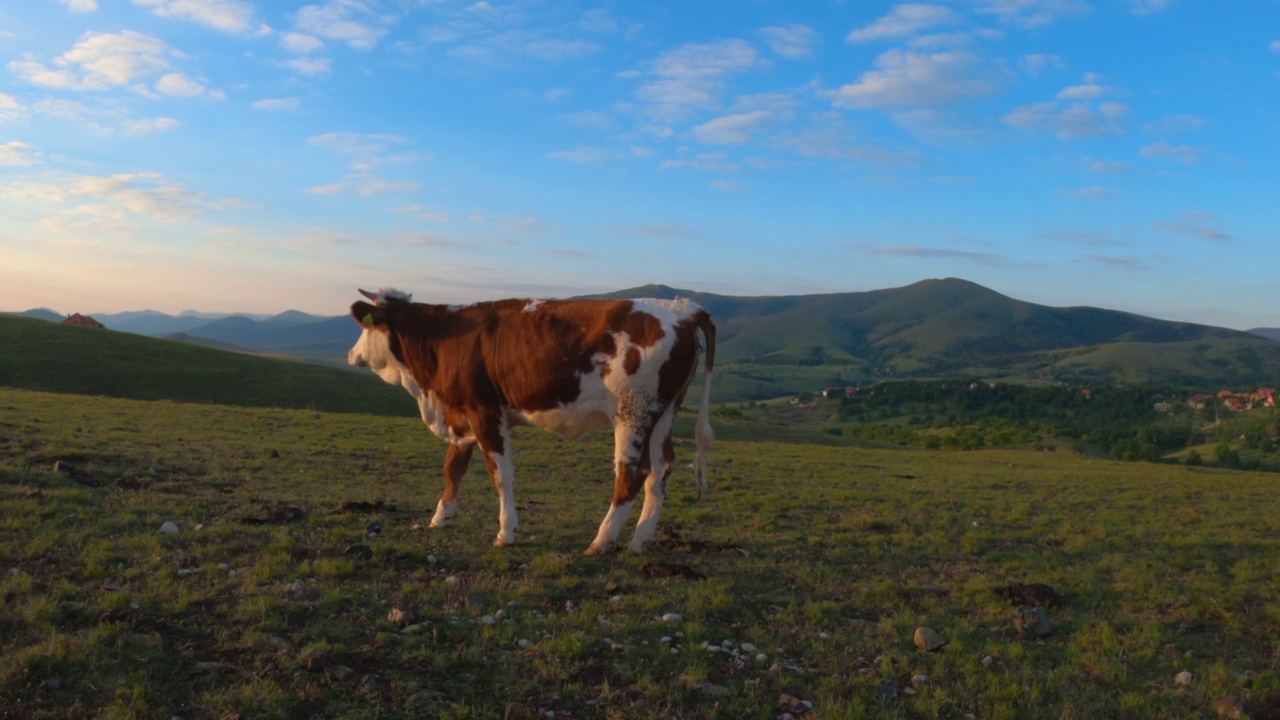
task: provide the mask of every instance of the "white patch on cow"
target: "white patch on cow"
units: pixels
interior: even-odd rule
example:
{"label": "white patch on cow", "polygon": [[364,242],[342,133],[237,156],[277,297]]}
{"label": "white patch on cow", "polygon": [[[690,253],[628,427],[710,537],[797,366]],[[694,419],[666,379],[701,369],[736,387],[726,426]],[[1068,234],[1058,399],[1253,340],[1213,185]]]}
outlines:
{"label": "white patch on cow", "polygon": [[580,391],[577,399],[550,410],[532,411],[509,410],[508,417],[513,424],[526,424],[554,433],[566,439],[573,440],[612,422],[617,414],[618,396],[605,385],[602,370],[611,358],[603,354],[597,354],[593,359],[594,372],[579,377]]}
{"label": "white patch on cow", "polygon": [[544,301],[541,299],[536,299],[528,302],[523,309],[523,311],[531,313],[536,311],[540,307]]}
{"label": "white patch on cow", "polygon": [[453,519],[456,515],[457,501],[456,499],[446,504],[442,499],[438,502],[436,510],[430,522],[430,526],[434,528],[442,528],[451,524]]}
{"label": "white patch on cow", "polygon": [[512,446],[510,435],[504,423],[500,431],[503,440],[504,454],[485,452],[492,461],[495,476],[491,478],[499,495],[500,511],[499,517],[500,530],[494,542],[495,547],[509,546],[515,542],[518,519],[514,496],[514,466],[511,458]]}
{"label": "white patch on cow", "polygon": [[402,386],[416,398],[420,398],[423,393],[407,368],[397,360],[391,350],[387,331],[364,328],[360,337],[349,352],[347,362],[354,367],[368,367],[389,384]]}
{"label": "white patch on cow", "polygon": [[425,425],[438,437],[452,443],[467,444],[475,441],[474,433],[468,432],[459,435],[446,421],[446,406],[434,391],[416,394],[420,410],[420,414]]}
{"label": "white patch on cow", "polygon": [[658,521],[666,496],[666,478],[668,470],[664,449],[664,442],[671,432],[675,411],[675,407],[669,407],[658,420],[654,426],[648,448],[651,471],[645,482],[645,498],[640,517],[636,526],[632,542],[629,549],[636,554],[643,553],[648,543],[654,538]]}
{"label": "white patch on cow", "polygon": [[394,288],[385,287],[379,289],[376,300],[377,304],[384,305],[391,301],[396,301],[411,302],[412,295]]}
{"label": "white patch on cow", "polygon": [[606,552],[619,535],[623,525],[628,517],[633,503],[629,501],[617,506],[611,506],[600,526],[596,539],[592,542],[587,551],[588,554],[600,555]]}

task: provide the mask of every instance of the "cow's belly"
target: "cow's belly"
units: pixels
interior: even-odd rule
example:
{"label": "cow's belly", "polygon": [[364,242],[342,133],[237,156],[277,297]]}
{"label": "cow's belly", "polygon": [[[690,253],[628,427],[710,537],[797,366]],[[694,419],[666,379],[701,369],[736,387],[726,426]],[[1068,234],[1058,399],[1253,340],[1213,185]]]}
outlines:
{"label": "cow's belly", "polygon": [[550,410],[540,411],[512,411],[514,423],[526,424],[555,433],[566,439],[576,439],[595,429],[608,425],[612,420],[612,414],[602,407],[572,404]]}

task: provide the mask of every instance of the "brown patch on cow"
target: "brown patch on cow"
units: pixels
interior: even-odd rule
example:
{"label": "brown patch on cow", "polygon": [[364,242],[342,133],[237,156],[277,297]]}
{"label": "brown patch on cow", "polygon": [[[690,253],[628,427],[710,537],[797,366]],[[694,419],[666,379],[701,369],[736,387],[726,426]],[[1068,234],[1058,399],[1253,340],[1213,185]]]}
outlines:
{"label": "brown patch on cow", "polygon": [[697,327],[692,321],[682,320],[675,326],[676,340],[668,357],[659,371],[659,397],[664,407],[683,399],[684,393],[691,381],[696,370],[699,345],[697,338]]}
{"label": "brown patch on cow", "polygon": [[636,347],[630,347],[627,351],[624,363],[624,369],[628,375],[635,375],[639,370],[641,364],[642,356],[640,350]]}

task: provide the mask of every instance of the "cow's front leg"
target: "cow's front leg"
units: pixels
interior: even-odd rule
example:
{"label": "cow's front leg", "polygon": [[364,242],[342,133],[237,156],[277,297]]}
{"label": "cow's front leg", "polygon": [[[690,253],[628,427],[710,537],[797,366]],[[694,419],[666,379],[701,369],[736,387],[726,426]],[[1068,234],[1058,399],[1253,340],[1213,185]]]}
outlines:
{"label": "cow's front leg", "polygon": [[585,552],[589,555],[601,555],[607,552],[618,536],[629,515],[634,500],[643,486],[648,469],[644,451],[648,439],[645,432],[620,425],[615,430],[615,492],[609,509],[601,524],[596,538]]}
{"label": "cow's front leg", "polygon": [[667,495],[669,479],[672,473],[675,458],[674,449],[670,433],[674,410],[660,420],[650,443],[650,471],[645,482],[645,499],[640,516],[637,522],[633,540],[628,548],[638,555],[644,552],[649,542],[654,538],[660,514]]}
{"label": "cow's front leg", "polygon": [[494,542],[495,547],[505,547],[515,542],[518,520],[514,496],[514,466],[512,460],[512,445],[509,432],[504,421],[500,418],[478,416],[471,419],[472,426],[475,430],[489,474],[499,497],[500,512],[499,516],[500,530]]}
{"label": "cow's front leg", "polygon": [[474,445],[467,445],[463,446],[450,443],[444,465],[445,489],[430,523],[431,527],[440,528],[449,525],[457,514],[457,498],[460,485],[471,459]]}

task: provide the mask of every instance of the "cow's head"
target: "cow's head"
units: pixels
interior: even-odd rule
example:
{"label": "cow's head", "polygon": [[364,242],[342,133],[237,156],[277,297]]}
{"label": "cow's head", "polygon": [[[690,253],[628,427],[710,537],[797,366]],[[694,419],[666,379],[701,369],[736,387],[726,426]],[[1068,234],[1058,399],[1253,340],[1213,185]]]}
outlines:
{"label": "cow's head", "polygon": [[416,397],[420,392],[409,371],[396,356],[392,346],[394,330],[389,325],[389,309],[400,303],[409,303],[411,295],[393,289],[383,288],[377,293],[371,293],[362,289],[358,291],[373,302],[356,301],[351,307],[352,315],[362,327],[362,334],[348,354],[348,362],[350,366],[370,368],[389,384],[402,386]]}

